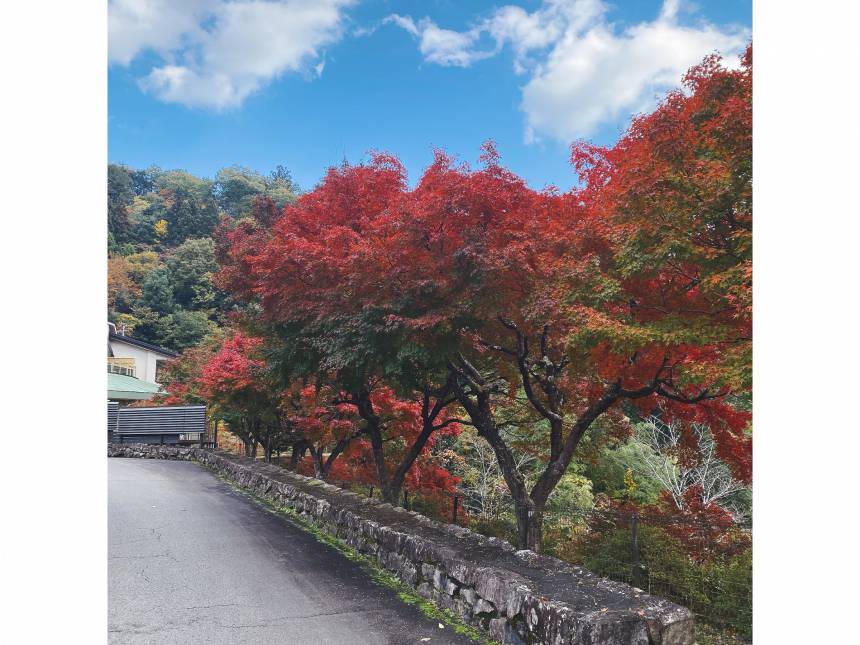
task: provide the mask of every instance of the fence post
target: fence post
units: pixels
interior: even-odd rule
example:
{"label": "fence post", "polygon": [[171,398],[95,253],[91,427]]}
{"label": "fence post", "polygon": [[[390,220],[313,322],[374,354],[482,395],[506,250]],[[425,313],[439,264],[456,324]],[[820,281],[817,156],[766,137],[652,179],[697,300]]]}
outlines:
{"label": "fence post", "polygon": [[631,532],[632,544],[633,566],[631,581],[632,586],[639,587],[640,569],[640,558],[638,540],[638,515],[635,511],[631,516]]}
{"label": "fence post", "polygon": [[403,503],[405,510],[409,511],[408,492],[405,488],[404,490],[404,494]]}
{"label": "fence post", "polygon": [[372,484],[369,489],[369,496],[372,500],[374,491],[374,487]]}
{"label": "fence post", "polygon": [[457,523],[457,517],[459,501],[459,497],[456,493],[454,496],[453,504],[452,523],[456,525]]}

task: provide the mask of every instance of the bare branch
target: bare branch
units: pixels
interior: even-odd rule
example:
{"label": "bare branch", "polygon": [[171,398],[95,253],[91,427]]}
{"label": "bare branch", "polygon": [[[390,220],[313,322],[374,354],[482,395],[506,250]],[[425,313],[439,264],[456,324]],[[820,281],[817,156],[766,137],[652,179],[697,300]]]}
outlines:
{"label": "bare branch", "polygon": [[499,315],[498,318],[499,322],[505,327],[513,331],[519,332],[519,329],[516,324],[512,321],[504,318],[503,316]]}
{"label": "bare branch", "polygon": [[479,339],[478,343],[489,349],[511,356],[516,356],[516,351],[512,350],[499,345],[489,343],[485,341]]}
{"label": "bare branch", "polygon": [[541,349],[541,353],[542,357],[548,357],[548,341],[549,325],[544,325],[540,343]]}
{"label": "bare branch", "polygon": [[688,404],[694,404],[706,400],[710,400],[723,397],[729,393],[729,389],[713,393],[706,389],[700,391],[697,395],[690,397],[672,392],[670,392],[660,385],[654,391],[659,395],[678,402]]}
{"label": "bare branch", "polygon": [[456,423],[456,424],[472,426],[475,425],[470,421],[466,420],[457,418],[449,418],[439,424],[434,425],[432,429],[437,430],[444,428],[448,426]]}

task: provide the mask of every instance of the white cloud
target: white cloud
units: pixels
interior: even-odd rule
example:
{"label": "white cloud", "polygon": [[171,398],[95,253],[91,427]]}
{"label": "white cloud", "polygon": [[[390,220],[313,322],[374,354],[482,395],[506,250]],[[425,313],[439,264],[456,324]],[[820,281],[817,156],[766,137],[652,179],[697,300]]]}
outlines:
{"label": "white cloud", "polygon": [[599,0],[546,0],[540,8],[530,14],[518,6],[509,5],[496,10],[493,15],[484,21],[480,28],[487,31],[496,42],[499,49],[506,44],[511,46],[515,54],[514,66],[517,73],[523,73],[531,61],[527,58],[532,50],[542,50],[556,42],[570,29],[580,30],[589,26],[602,16],[605,10],[603,3]]}
{"label": "white cloud", "polygon": [[748,41],[750,32],[742,29],[722,29],[705,23],[690,27],[679,25],[675,19],[676,3],[668,0],[656,21],[640,23],[618,33],[610,24],[598,24],[585,31],[567,30],[544,62],[536,67],[530,80],[523,89],[522,108],[526,116],[526,140],[533,140],[542,134],[566,141],[591,135],[602,125],[653,108],[660,95],[670,88],[678,86],[685,71],[708,54],[719,51],[728,57],[738,55]]}
{"label": "white cloud", "polygon": [[108,23],[109,29],[109,62],[127,65],[138,55],[146,50],[153,50],[164,57],[181,47],[184,41],[199,38],[203,33],[200,27],[200,22],[210,16],[220,3],[212,0],[110,0],[109,5]]}
{"label": "white cloud", "polygon": [[393,23],[419,39],[419,48],[425,59],[429,62],[445,66],[467,67],[478,60],[492,56],[496,51],[481,51],[474,48],[480,35],[480,31],[459,32],[438,27],[432,20],[425,18],[416,23],[411,17],[393,14],[383,19],[383,24]]}
{"label": "white cloud", "polygon": [[475,36],[470,33],[462,33],[440,28],[434,24],[421,21],[421,34],[420,49],[425,58],[429,62],[445,65],[467,67],[477,60],[490,56],[493,52],[483,52],[472,49],[475,43]]}
{"label": "white cloud", "polygon": [[391,14],[381,21],[385,24],[393,23],[402,28],[414,36],[419,37],[420,35],[420,31],[412,18],[408,16],[402,16],[398,14]]}
{"label": "white cloud", "polygon": [[[420,50],[427,61],[445,65],[467,66],[508,46],[514,52],[514,69],[517,74],[528,73],[529,77],[522,90],[522,109],[525,116],[525,137],[528,142],[547,136],[565,142],[591,135],[601,126],[652,108],[661,94],[678,85],[684,72],[708,54],[718,51],[730,58],[739,54],[750,38],[749,29],[739,27],[719,27],[702,20],[690,25],[681,24],[678,19],[680,0],[666,0],[656,19],[621,28],[606,20],[607,5],[600,0],[546,0],[539,8],[530,13],[518,6],[509,5],[500,8],[468,30],[457,32],[441,29],[427,17],[416,23],[408,16],[393,16],[388,19],[420,38]],[[445,45],[434,48],[425,45],[425,37],[444,31],[444,38],[436,38]],[[475,47],[484,33],[496,44],[491,52]]]}
{"label": "white cloud", "polygon": [[155,51],[163,60],[163,64],[155,67],[141,81],[141,87],[163,100],[194,107],[227,108],[238,106],[251,94],[281,74],[307,69],[322,73],[321,49],[340,39],[343,27],[343,9],[355,0],[245,0],[228,2],[224,0],[114,0],[109,7],[110,62],[127,65],[144,51]]}

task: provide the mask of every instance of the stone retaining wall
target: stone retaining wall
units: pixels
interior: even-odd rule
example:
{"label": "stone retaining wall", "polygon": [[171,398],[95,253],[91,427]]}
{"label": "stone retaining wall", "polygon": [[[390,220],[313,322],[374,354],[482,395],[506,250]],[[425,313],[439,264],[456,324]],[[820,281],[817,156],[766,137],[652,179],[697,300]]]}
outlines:
{"label": "stone retaining wall", "polygon": [[307,521],[342,540],[361,553],[372,558],[422,596],[461,615],[466,622],[489,632],[493,638],[503,643],[530,643],[598,645],[690,645],[693,641],[693,614],[687,609],[629,586],[603,579],[582,568],[528,551],[518,551],[506,541],[477,534],[465,528],[439,523],[414,513],[254,460],[200,448],[133,444],[108,446],[108,456],[189,460],[200,462],[244,488],[294,510]]}

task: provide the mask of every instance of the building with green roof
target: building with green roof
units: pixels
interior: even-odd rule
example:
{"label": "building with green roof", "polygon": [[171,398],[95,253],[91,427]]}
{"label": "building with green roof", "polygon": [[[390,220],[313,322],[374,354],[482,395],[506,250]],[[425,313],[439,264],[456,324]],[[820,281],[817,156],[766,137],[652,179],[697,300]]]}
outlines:
{"label": "building with green roof", "polygon": [[108,392],[107,396],[108,400],[122,402],[128,402],[151,399],[157,394],[163,392],[162,388],[157,384],[142,380],[129,375],[108,372]]}
{"label": "building with green roof", "polygon": [[166,362],[178,356],[174,351],[128,336],[123,332],[118,334],[115,324],[108,322],[107,366],[108,376],[108,401],[117,401],[121,404],[150,399],[163,391],[159,383],[159,372]]}

